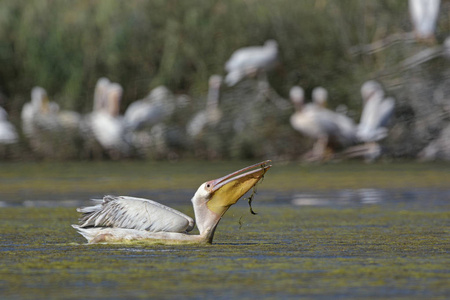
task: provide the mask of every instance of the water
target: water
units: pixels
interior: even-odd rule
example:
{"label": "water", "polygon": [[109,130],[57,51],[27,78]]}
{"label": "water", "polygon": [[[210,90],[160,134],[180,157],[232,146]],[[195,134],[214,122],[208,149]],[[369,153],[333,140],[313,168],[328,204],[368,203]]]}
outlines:
{"label": "water", "polygon": [[97,245],[89,245],[69,226],[76,223],[78,216],[74,208],[89,203],[89,199],[110,193],[148,197],[160,201],[193,216],[189,200],[198,185],[205,180],[212,179],[249,164],[245,162],[203,163],[188,162],[176,164],[123,162],[119,163],[58,164],[44,163],[3,164],[0,185],[0,290],[3,299],[98,298],[112,299],[147,298],[208,298],[227,299],[231,298],[298,299],[362,298],[445,299],[450,295],[449,249],[450,191],[447,165],[411,164],[376,165],[344,164],[317,166],[303,166],[296,164],[275,164],[259,187],[252,205],[257,215],[251,215],[246,201],[240,201],[228,211],[218,226],[213,245],[156,245],[141,243]]}

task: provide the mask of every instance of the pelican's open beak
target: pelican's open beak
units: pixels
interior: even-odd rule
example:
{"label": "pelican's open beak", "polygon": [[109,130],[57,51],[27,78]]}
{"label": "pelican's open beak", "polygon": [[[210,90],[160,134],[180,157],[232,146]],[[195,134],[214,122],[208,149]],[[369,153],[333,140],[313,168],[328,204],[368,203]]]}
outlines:
{"label": "pelican's open beak", "polygon": [[220,178],[213,180],[209,182],[211,190],[211,197],[207,204],[208,208],[213,212],[220,216],[224,214],[230,206],[236,203],[241,197],[261,180],[266,172],[271,166],[270,164],[271,160],[267,160],[242,169]]}

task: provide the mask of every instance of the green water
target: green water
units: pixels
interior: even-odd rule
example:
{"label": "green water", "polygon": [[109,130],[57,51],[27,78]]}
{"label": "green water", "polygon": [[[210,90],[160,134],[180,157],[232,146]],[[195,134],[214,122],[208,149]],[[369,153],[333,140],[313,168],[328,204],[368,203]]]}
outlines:
{"label": "green water", "polygon": [[[323,166],[274,163],[274,167],[268,172],[253,202],[253,208],[259,215],[251,215],[245,202],[231,208],[220,222],[212,245],[177,245],[171,246],[140,243],[105,245],[89,245],[69,226],[77,222],[78,215],[73,207],[4,207],[0,209],[0,294],[2,299],[169,298],[255,299],[308,298],[318,299],[345,298],[447,299],[450,295],[450,245],[449,241],[450,199],[441,199],[440,205],[427,205],[427,198],[410,203],[410,199],[392,202],[387,199],[371,205],[294,206],[288,202],[276,203],[272,196],[291,191],[373,188],[396,189],[430,189],[439,191],[449,189],[449,166],[429,164],[335,164]],[[120,163],[18,164],[2,164],[0,201],[17,204],[25,197],[29,199],[50,197],[77,198],[81,195],[111,193],[125,194],[143,190],[186,189],[188,193],[204,181],[245,166],[249,162],[201,163],[187,162],[178,164],[124,162]],[[182,201],[175,203],[174,208],[193,215],[189,204]]]}

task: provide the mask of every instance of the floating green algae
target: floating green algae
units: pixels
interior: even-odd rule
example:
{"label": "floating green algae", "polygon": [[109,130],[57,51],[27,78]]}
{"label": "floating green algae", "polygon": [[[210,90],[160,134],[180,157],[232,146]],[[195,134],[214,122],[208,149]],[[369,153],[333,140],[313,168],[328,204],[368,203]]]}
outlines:
{"label": "floating green algae", "polygon": [[[258,215],[252,216],[246,207],[232,207],[224,217],[217,229],[214,245],[155,245],[139,243],[90,245],[69,226],[79,217],[73,208],[3,208],[0,212],[0,227],[2,263],[0,267],[0,290],[5,298],[172,298],[197,298],[217,296],[236,298],[329,297],[359,298],[367,296],[377,298],[391,297],[408,299],[433,298],[445,298],[450,291],[448,284],[450,277],[448,270],[449,258],[449,204],[438,210],[417,210],[395,205],[388,208],[376,205],[356,208],[296,207],[285,205],[275,206],[258,205]],[[185,211],[190,208],[182,206],[175,208]]]}
{"label": "floating green algae", "polygon": [[[217,228],[213,245],[164,245],[139,242],[120,244],[89,245],[70,225],[77,223],[78,215],[74,208],[4,207],[0,208],[0,292],[2,299],[127,298],[180,298],[187,299],[210,298],[321,298],[346,298],[446,299],[450,293],[449,252],[450,204],[444,200],[439,206],[411,205],[406,201],[399,203],[385,199],[379,204],[330,207],[315,207],[278,204],[272,199],[261,199],[265,190],[273,193],[307,190],[378,188],[448,188],[449,165],[400,163],[367,165],[358,163],[315,165],[284,164],[274,162],[252,203],[259,215],[251,215],[243,198],[227,212]],[[247,165],[252,162],[179,162],[132,162],[38,163],[1,164],[0,201],[19,203],[25,199],[47,199],[53,197],[84,199],[84,193],[100,196],[104,194],[126,194],[130,191],[142,190],[187,189],[194,191],[201,182],[216,178]],[[193,216],[188,197],[185,204],[173,207]]]}

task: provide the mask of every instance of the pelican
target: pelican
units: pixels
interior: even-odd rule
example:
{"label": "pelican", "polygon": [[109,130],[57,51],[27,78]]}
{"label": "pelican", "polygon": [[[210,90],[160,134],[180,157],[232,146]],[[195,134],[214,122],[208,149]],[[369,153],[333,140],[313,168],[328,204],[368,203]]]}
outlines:
{"label": "pelican", "polygon": [[0,144],[8,145],[9,144],[13,144],[17,142],[18,140],[18,134],[16,129],[8,120],[8,115],[6,111],[1,107],[0,108]]}
{"label": "pelican", "polygon": [[417,39],[428,40],[434,40],[434,33],[439,12],[440,0],[409,0],[409,8],[412,24],[413,22],[414,32]]}
{"label": "pelican", "polygon": [[385,98],[384,91],[380,84],[373,80],[369,80],[362,85],[361,89],[361,93],[363,101],[363,108],[360,120],[356,130],[356,137],[359,144],[349,148],[341,153],[343,157],[364,157],[366,162],[371,162],[377,158],[382,154],[382,149],[378,142],[387,136],[388,132],[386,126],[392,115],[394,110],[395,102],[393,98]]}
{"label": "pelican", "polygon": [[235,51],[225,65],[225,69],[228,73],[226,76],[225,81],[228,86],[233,86],[245,77],[261,71],[264,72],[274,67],[277,60],[278,52],[278,43],[274,40],[267,40],[263,46],[257,46],[241,48]]}
{"label": "pelican", "polygon": [[[333,112],[333,111],[327,109],[326,112],[328,115],[327,117],[333,122],[335,123],[339,130],[336,135],[339,137],[335,138],[338,140],[342,147],[345,147],[353,144],[356,140],[355,133],[356,129],[356,125],[353,120],[343,113],[337,111]],[[326,89],[322,87],[315,87],[312,92],[312,101],[320,107],[325,108],[327,104],[328,93]],[[322,111],[325,112],[325,110]]]}
{"label": "pelican", "polygon": [[194,138],[200,135],[206,126],[210,125],[214,125],[218,123],[222,117],[222,113],[218,107],[219,103],[220,89],[222,81],[222,77],[218,75],[212,75],[209,80],[209,87],[206,106],[206,109],[201,111],[196,114],[188,124],[186,129],[187,133],[190,137]]}
{"label": "pelican", "polygon": [[[216,227],[224,214],[235,203],[260,180],[271,166],[269,160],[255,164],[214,180],[201,184],[191,200],[194,210],[196,222],[190,217],[176,210],[151,200],[124,196],[105,196],[98,205],[76,209],[82,214],[79,225],[72,225],[77,231],[87,239],[89,243],[108,242],[121,242],[133,240],[147,240],[170,244],[175,243],[212,243]],[[194,227],[196,223],[200,234],[196,235],[188,234]]]}
{"label": "pelican", "polygon": [[123,89],[119,83],[109,83],[106,89],[104,97],[106,97],[105,104],[97,107],[98,110],[93,112],[86,121],[91,128],[92,134],[99,143],[113,158],[117,158],[123,155],[128,155],[130,150],[129,144],[125,141],[124,134],[124,124],[123,119],[119,114],[120,103],[123,91]]}
{"label": "pelican", "polygon": [[361,88],[361,93],[364,104],[359,125],[358,126],[356,136],[362,142],[376,142],[386,137],[387,135],[387,124],[394,110],[394,104],[395,102],[393,98],[385,98],[383,89],[379,83],[373,80],[371,80],[364,83]]}
{"label": "pelican", "polygon": [[35,152],[43,156],[50,156],[62,158],[76,157],[78,153],[79,129],[80,116],[77,112],[66,110],[60,110],[58,103],[49,101],[47,93],[45,89],[37,86],[32,89],[31,94],[31,101],[24,104],[21,114],[22,124],[22,129],[25,135],[29,140],[31,146]]}
{"label": "pelican", "polygon": [[164,86],[159,86],[154,89],[143,99],[131,103],[125,112],[124,117],[125,126],[130,130],[136,130],[146,126],[153,126],[161,122],[172,115],[175,109],[175,96]]}
{"label": "pelican", "polygon": [[326,94],[323,89],[316,90],[313,94],[313,103],[304,104],[304,92],[302,88],[298,86],[294,86],[290,92],[290,98],[294,105],[296,110],[294,114],[290,117],[290,122],[292,127],[304,135],[316,140],[312,150],[308,155],[310,160],[319,160],[324,158],[327,148],[332,149],[344,148],[353,144],[355,140],[354,131],[354,127],[351,120],[345,116],[334,112],[324,107],[326,100]]}

